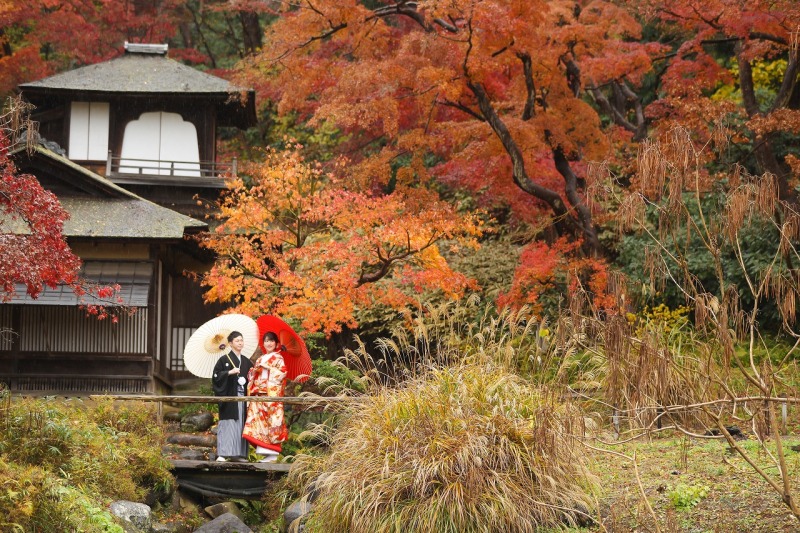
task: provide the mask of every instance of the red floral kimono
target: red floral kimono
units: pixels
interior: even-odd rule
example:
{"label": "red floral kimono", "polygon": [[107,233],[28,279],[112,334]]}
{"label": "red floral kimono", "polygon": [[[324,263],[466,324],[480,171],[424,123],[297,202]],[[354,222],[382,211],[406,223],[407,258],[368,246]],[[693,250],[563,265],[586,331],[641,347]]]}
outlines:
{"label": "red floral kimono", "polygon": [[[287,430],[284,420],[284,405],[280,402],[249,402],[247,416],[242,436],[254,446],[260,446],[279,453],[281,449],[281,443],[287,439]],[[248,374],[248,396],[261,396],[282,397],[284,393],[287,369],[282,356],[277,351],[260,356]]]}

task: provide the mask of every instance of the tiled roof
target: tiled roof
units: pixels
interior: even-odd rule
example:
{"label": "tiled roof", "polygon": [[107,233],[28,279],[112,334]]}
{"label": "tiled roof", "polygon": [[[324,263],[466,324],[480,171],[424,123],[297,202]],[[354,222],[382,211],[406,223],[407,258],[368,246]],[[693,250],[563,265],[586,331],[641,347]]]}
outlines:
{"label": "tiled roof", "polygon": [[[187,216],[149,201],[114,184],[105,178],[37,144],[33,153],[34,157],[46,158],[72,171],[74,176],[93,184],[96,190],[106,192],[101,195],[63,195],[58,198],[61,204],[70,215],[64,226],[64,235],[68,237],[152,239],[182,239],[185,233],[193,233],[207,229],[206,223]],[[24,233],[27,229],[20,220],[12,221],[9,217],[0,215],[0,232]]]}
{"label": "tiled roof", "polygon": [[[136,194],[114,183],[103,176],[96,173],[91,170],[76,163],[39,142],[34,144],[30,153],[32,157],[37,157],[51,162],[52,164],[63,167],[68,170],[74,175],[77,174],[81,180],[91,185],[93,189],[105,191],[108,196],[113,197],[126,197],[140,199]],[[10,151],[10,155],[22,154],[26,149],[25,145],[20,144]]]}
{"label": "tiled roof", "polygon": [[235,86],[226,80],[210,75],[158,54],[128,53],[111,60],[82,67],[33,82],[19,85],[23,92],[27,89],[71,90],[109,93],[206,94],[233,94],[253,91],[248,89]]}
{"label": "tiled roof", "polygon": [[[116,296],[122,299],[124,305],[135,307],[148,307],[148,297],[153,271],[153,266],[152,262],[86,261],[80,269],[80,276],[101,286],[120,285]],[[83,304],[108,304],[89,294],[81,296],[76,295],[73,289],[67,285],[60,284],[55,287],[43,286],[42,291],[36,299],[27,294],[25,285],[18,283],[15,287],[15,295],[6,303],[11,304],[42,305],[62,305],[73,306]]]}
{"label": "tiled roof", "polygon": [[92,197],[67,197],[59,198],[60,204],[70,213],[70,219],[64,224],[64,234],[68,237],[142,238],[143,239],[181,239],[186,231],[190,232],[206,229],[207,224],[143,199],[111,199]]}

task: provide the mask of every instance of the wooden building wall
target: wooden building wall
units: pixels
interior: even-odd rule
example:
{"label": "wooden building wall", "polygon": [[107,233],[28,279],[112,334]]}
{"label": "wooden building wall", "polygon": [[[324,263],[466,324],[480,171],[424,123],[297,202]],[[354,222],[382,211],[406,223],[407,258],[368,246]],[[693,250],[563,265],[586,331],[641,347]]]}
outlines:
{"label": "wooden building wall", "polygon": [[84,310],[69,306],[0,305],[0,330],[6,331],[0,346],[0,380],[8,384],[12,390],[39,393],[142,393],[151,392],[151,358],[147,350],[147,337],[148,309],[141,308],[132,316],[124,315],[119,317],[119,323],[113,325],[110,320],[98,321],[94,318],[87,318]]}

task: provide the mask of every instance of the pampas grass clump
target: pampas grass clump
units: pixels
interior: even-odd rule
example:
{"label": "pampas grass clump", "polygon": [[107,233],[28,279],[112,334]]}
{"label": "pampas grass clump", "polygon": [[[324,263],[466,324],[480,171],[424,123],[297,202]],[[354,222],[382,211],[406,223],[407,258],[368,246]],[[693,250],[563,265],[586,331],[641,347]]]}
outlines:
{"label": "pampas grass clump", "polygon": [[433,369],[394,388],[384,387],[366,401],[347,410],[335,432],[329,435],[330,453],[323,457],[298,456],[290,477],[316,493],[313,514],[306,527],[312,531],[368,533],[385,531],[428,532],[534,531],[542,527],[576,525],[593,506],[593,484],[580,456],[579,445],[570,435],[582,421],[576,411],[546,390],[534,387],[517,376],[492,364],[464,363],[448,367]]}

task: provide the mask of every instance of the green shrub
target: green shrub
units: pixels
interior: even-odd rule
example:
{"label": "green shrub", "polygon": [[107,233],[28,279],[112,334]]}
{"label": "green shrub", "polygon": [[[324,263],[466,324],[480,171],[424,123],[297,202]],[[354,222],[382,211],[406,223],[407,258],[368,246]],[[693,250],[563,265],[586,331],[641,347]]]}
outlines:
{"label": "green shrub", "polygon": [[[739,241],[747,244],[741,248],[741,263],[736,254],[736,249],[727,242],[719,243],[722,274],[728,285],[734,285],[740,300],[739,304],[742,309],[752,309],[753,297],[748,287],[749,279],[760,279],[761,274],[769,270],[774,273],[787,267],[772,264],[781,239],[772,221],[754,219],[739,232]],[[616,264],[631,280],[641,288],[643,303],[655,298],[674,309],[686,304],[686,296],[678,285],[663,275],[650,280],[648,264],[652,255],[647,250],[653,246],[652,235],[643,232],[625,235],[619,243]],[[704,242],[702,233],[697,231],[678,231],[674,229],[658,243],[666,248],[661,256],[671,273],[680,277],[681,270],[674,258],[683,256],[691,276],[690,280],[678,279],[679,284],[696,286],[701,291],[720,296],[719,281],[713,256]],[[703,196],[701,203],[706,222],[700,222],[699,203],[690,195],[684,195],[683,203],[689,215],[699,227],[709,225],[724,228],[729,222],[721,218],[726,197],[719,189]],[[764,331],[781,331],[781,317],[774,303],[768,299],[763,301],[759,311],[759,321]],[[657,214],[656,208],[652,207],[648,211],[650,224],[654,224]]]}
{"label": "green shrub", "polygon": [[30,531],[70,531],[123,533],[123,528],[118,525],[109,511],[97,503],[96,495],[88,494],[49,472],[36,466],[12,464],[0,461],[0,479],[4,480],[0,494],[0,522],[0,531],[18,531],[22,533]]}
{"label": "green shrub", "polygon": [[[209,403],[191,403],[183,404],[179,411],[179,412],[182,419],[184,416],[207,412],[217,415],[219,411],[219,404],[213,401]],[[197,396],[215,396],[210,385],[200,385],[198,388]]]}
{"label": "green shrub", "polygon": [[668,496],[674,508],[678,510],[688,510],[694,507],[707,496],[710,490],[708,486],[687,485],[679,482],[676,487],[669,491]]}
{"label": "green shrub", "polygon": [[28,520],[24,531],[106,531],[113,520],[104,509],[104,503],[116,499],[142,501],[149,490],[156,488],[169,491],[174,484],[167,460],[162,456],[163,430],[157,419],[155,407],[151,404],[131,403],[119,406],[109,400],[88,404],[79,401],[61,402],[46,398],[14,400],[0,416],[0,469],[10,474],[6,477],[0,471],[0,479],[9,479],[12,484],[0,498],[0,515]]}
{"label": "green shrub", "polygon": [[339,362],[319,359],[312,362],[312,379],[314,383],[323,395],[333,394],[337,394],[344,391],[353,392],[364,393],[366,388],[361,378],[361,374]]}
{"label": "green shrub", "polygon": [[[341,361],[316,360],[312,362],[312,374],[310,379],[302,384],[288,384],[286,392],[287,396],[297,396],[304,394],[327,396],[343,394],[364,393],[366,389],[365,381],[362,375],[357,371],[349,368]],[[292,405],[286,407],[286,421],[289,428],[288,440],[283,443],[282,455],[290,461],[293,456],[303,453],[312,454],[317,453],[313,443],[298,438],[303,429],[311,425],[331,422],[335,418],[336,413],[318,406],[308,407]]]}

